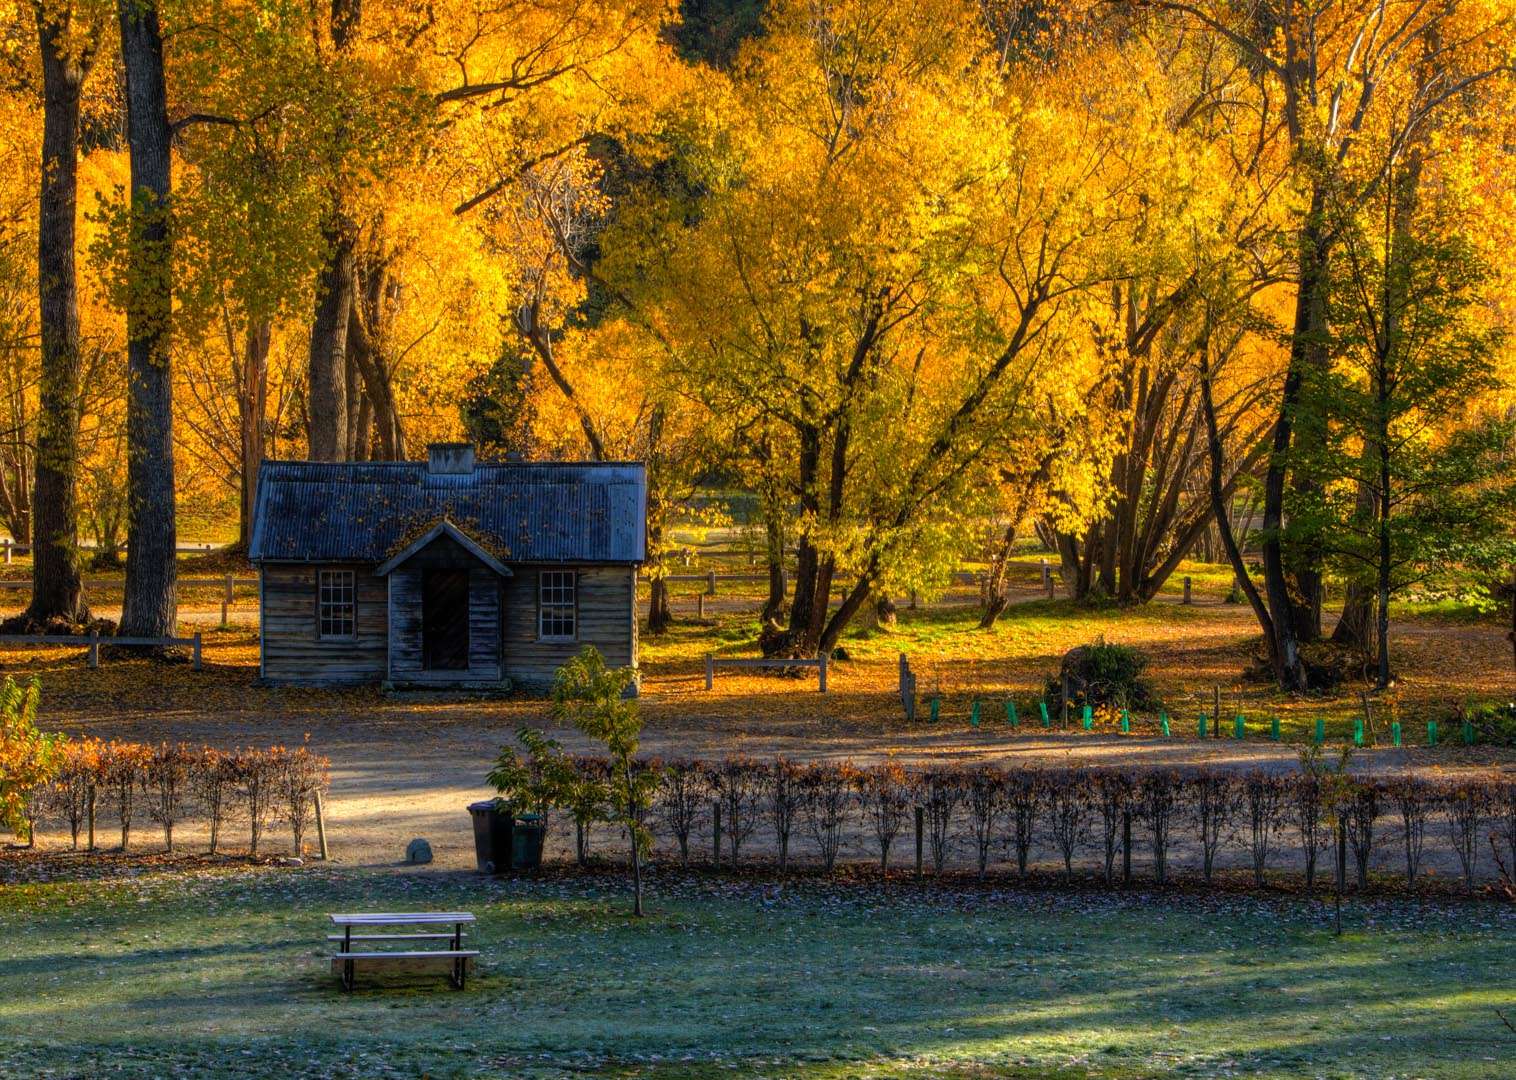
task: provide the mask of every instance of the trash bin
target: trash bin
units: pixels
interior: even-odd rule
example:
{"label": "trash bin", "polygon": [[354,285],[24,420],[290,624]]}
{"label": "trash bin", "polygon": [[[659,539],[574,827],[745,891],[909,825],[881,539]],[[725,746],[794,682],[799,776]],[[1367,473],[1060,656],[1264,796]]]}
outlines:
{"label": "trash bin", "polygon": [[534,870],[540,866],[544,844],[545,824],[541,816],[533,814],[521,816],[515,820],[512,829],[512,848],[511,869],[516,870]]}
{"label": "trash bin", "polygon": [[503,873],[511,868],[513,852],[513,814],[510,808],[501,806],[493,799],[470,804],[468,808],[472,818],[476,852],[476,864],[479,872],[490,874]]}

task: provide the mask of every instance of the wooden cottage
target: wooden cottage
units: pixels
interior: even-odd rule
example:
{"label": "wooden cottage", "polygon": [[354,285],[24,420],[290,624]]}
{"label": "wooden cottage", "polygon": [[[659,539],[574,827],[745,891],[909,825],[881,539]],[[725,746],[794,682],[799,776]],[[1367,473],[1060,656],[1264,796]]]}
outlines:
{"label": "wooden cottage", "polygon": [[597,647],[611,666],[637,665],[636,574],[645,556],[646,481],[642,464],[558,463],[475,464],[473,449],[463,443],[430,446],[428,462],[336,463],[269,461],[260,470],[250,556],[260,576],[260,675],[268,684],[325,685],[382,682],[394,688],[505,689],[547,690],[558,667],[588,644]]}

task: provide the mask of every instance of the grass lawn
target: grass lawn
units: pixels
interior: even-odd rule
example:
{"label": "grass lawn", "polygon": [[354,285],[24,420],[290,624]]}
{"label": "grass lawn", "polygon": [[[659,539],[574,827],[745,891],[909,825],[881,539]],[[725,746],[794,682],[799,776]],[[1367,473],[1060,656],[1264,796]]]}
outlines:
{"label": "grass lawn", "polygon": [[[0,919],[0,1076],[612,1076],[669,1078],[902,1076],[1127,1077],[1170,1076],[1509,1077],[1516,1043],[1495,1012],[1516,1018],[1516,909],[1489,904],[1352,903],[1343,939],[1330,935],[1327,908],[1297,900],[996,891],[962,887],[793,884],[777,899],[765,883],[701,877],[655,879],[649,919],[631,921],[619,879],[569,874],[530,882],[495,882],[453,872],[213,869],[4,887]],[[320,958],[329,910],[456,907],[475,911],[485,963],[465,994],[446,989],[445,979],[342,994]]]}

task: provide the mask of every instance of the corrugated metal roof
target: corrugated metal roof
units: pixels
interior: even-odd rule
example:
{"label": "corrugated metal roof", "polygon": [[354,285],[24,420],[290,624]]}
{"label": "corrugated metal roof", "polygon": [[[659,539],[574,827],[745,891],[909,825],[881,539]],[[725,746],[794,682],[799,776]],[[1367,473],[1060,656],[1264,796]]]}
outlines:
{"label": "corrugated metal roof", "polygon": [[461,474],[432,474],[424,462],[346,463],[267,461],[261,466],[250,553],[252,561],[383,561],[421,531],[445,517],[496,552],[505,562],[642,562],[645,557],[646,505],[645,468],[639,463],[487,463]]}

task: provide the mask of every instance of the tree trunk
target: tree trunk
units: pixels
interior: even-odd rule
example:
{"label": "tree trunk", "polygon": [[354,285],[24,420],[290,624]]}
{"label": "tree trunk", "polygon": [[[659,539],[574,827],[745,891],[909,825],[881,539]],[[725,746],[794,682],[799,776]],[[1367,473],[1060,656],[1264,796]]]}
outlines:
{"label": "tree trunk", "polygon": [[[1327,245],[1322,226],[1326,194],[1320,186],[1314,191],[1309,216],[1300,236],[1298,291],[1289,363],[1282,393],[1264,483],[1263,537],[1261,546],[1267,598],[1275,634],[1276,673],[1282,690],[1306,690],[1307,677],[1299,653],[1300,642],[1313,640],[1312,610],[1319,630],[1319,575],[1297,573],[1292,581],[1284,554],[1285,494],[1307,368],[1319,362],[1321,347],[1317,337],[1323,328],[1327,262]],[[1313,585],[1318,595],[1310,595]]]}
{"label": "tree trunk", "polygon": [[1347,585],[1342,612],[1330,638],[1332,643],[1368,651],[1372,642],[1374,611],[1374,594],[1373,590],[1354,580]]}
{"label": "tree trunk", "polygon": [[777,490],[766,494],[763,510],[765,522],[766,560],[768,579],[768,594],[760,615],[760,625],[782,622],[788,602],[784,561],[784,544],[785,540],[784,509]]}
{"label": "tree trunk", "polygon": [[176,538],[171,376],[169,343],[172,308],[172,238],[166,214],[171,191],[170,129],[167,114],[162,39],[156,4],[144,0],[121,0],[119,7],[122,61],[125,72],[133,223],[128,272],[135,286],[127,314],[128,358],[128,544],[121,630],[122,635],[171,636],[176,624]]}
{"label": "tree trunk", "polygon": [[982,629],[992,628],[998,618],[1009,605],[1009,587],[1007,581],[1009,562],[1018,528],[1021,520],[1019,508],[1003,535],[1000,543],[992,556],[987,583],[986,600],[979,624]]}
{"label": "tree trunk", "polygon": [[389,278],[383,267],[370,265],[357,275],[351,306],[346,346],[362,377],[363,392],[359,395],[359,428],[364,426],[362,411],[366,406],[370,409],[372,437],[377,437],[377,455],[379,460],[404,460],[406,451],[403,427],[393,389],[393,370],[386,356],[383,298],[389,287]]}
{"label": "tree trunk", "polygon": [[[344,461],[349,444],[347,381],[347,339],[350,309],[354,299],[357,225],[346,210],[341,188],[348,178],[340,175],[333,177],[334,190],[322,234],[327,245],[326,259],[318,275],[316,305],[311,326],[308,365],[308,434],[310,459],[320,461]],[[329,29],[333,48],[339,55],[347,52],[361,18],[361,0],[331,0]],[[340,141],[345,126],[339,120],[337,136]]]}
{"label": "tree trunk", "polygon": [[267,389],[267,361],[271,340],[271,323],[264,319],[253,322],[247,329],[238,393],[241,474],[239,512],[239,545],[244,552],[250,545],[253,512],[256,504],[258,474],[265,451],[264,429]]}
{"label": "tree trunk", "polygon": [[308,373],[309,427],[309,456],[315,461],[340,461],[346,458],[348,421],[347,416],[347,339],[354,284],[352,225],[339,211],[334,211],[335,221],[325,230],[329,251],[318,279],[316,307],[310,334]]}
{"label": "tree trunk", "polygon": [[[1208,485],[1212,511],[1218,535],[1234,573],[1235,587],[1241,590],[1253,611],[1262,631],[1269,660],[1277,675],[1280,671],[1276,629],[1271,615],[1251,577],[1232,529],[1222,477],[1222,458],[1224,451],[1217,421],[1210,381],[1210,374],[1206,352],[1201,352],[1201,400],[1209,460]],[[1219,713],[1214,722],[1220,723]]]}
{"label": "tree trunk", "polygon": [[62,51],[69,31],[66,10],[38,3],[36,11],[42,65],[44,105],[39,220],[38,275],[41,363],[32,527],[33,551],[31,617],[39,621],[59,617],[74,623],[89,618],[83,599],[78,540],[77,476],[81,368],[75,256],[76,240],[77,167],[82,87],[87,75],[89,51],[73,56]]}

